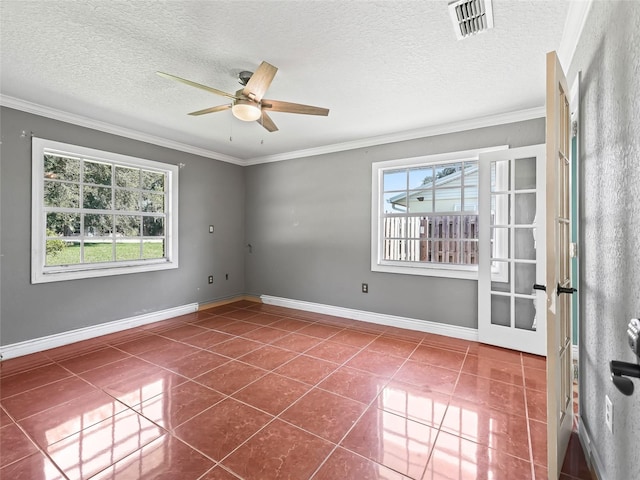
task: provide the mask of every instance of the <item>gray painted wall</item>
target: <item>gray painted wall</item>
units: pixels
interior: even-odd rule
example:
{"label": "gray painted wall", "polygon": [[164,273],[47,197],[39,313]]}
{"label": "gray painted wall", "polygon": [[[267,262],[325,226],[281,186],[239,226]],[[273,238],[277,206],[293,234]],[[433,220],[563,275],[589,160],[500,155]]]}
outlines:
{"label": "gray painted wall", "polygon": [[[635,362],[636,358],[627,346],[625,332],[629,318],[640,316],[640,204],[640,55],[640,3],[631,1],[613,2],[595,1],[586,22],[568,77],[569,85],[573,83],[578,71],[582,71],[580,103],[580,169],[581,205],[580,312],[580,393],[581,415],[601,463],[603,480],[640,479],[640,457],[637,452],[640,445],[640,391],[627,398],[617,391],[610,380],[608,362],[613,359]],[[604,422],[605,395],[610,396],[614,406],[614,433],[609,432]]]}
{"label": "gray painted wall", "polygon": [[[0,230],[2,254],[0,279],[0,344],[5,345],[195,302],[203,303],[244,293],[244,174],[242,167],[84,128],[6,108],[0,110],[2,125],[0,152],[0,203],[1,209]],[[43,138],[174,164],[187,164],[179,173],[179,269],[163,271],[33,285],[30,283],[31,176],[31,139],[20,137],[23,130]],[[215,224],[215,234],[208,234],[208,224]],[[208,285],[207,276],[214,274],[214,285]],[[230,280],[224,280],[227,272]]]}
{"label": "gray painted wall", "polygon": [[[371,232],[371,166],[372,162],[507,144],[514,147],[544,143],[544,119],[522,122],[313,157],[252,166],[246,169],[246,238],[252,249],[245,252],[247,293],[262,294],[468,327],[477,328],[477,281],[370,272]],[[369,283],[369,294],[361,294],[361,283]]]}

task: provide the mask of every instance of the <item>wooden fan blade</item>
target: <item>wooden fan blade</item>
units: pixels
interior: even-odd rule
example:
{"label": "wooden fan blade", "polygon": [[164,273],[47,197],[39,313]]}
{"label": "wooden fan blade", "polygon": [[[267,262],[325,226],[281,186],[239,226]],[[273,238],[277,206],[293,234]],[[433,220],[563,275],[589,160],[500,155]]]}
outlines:
{"label": "wooden fan blade", "polygon": [[204,85],[179,77],[169,74],[162,72],[158,71],[156,72],[159,76],[173,80],[195,87],[218,95],[225,96],[234,99],[238,98],[235,95]]}
{"label": "wooden fan blade", "polygon": [[266,91],[269,87],[278,69],[272,65],[263,61],[251,77],[242,91],[243,95],[259,103]]}
{"label": "wooden fan blade", "polygon": [[267,109],[271,111],[291,113],[313,115],[329,116],[329,109],[295,103],[264,99],[262,102],[262,108]]}
{"label": "wooden fan blade", "polygon": [[230,104],[224,104],[226,105],[221,105],[189,113],[189,115],[196,116],[211,113],[213,113],[229,109],[233,106]]}
{"label": "wooden fan blade", "polygon": [[262,111],[262,115],[260,119],[256,120],[261,125],[270,132],[273,132],[278,131],[278,128],[273,121],[267,114],[266,112]]}

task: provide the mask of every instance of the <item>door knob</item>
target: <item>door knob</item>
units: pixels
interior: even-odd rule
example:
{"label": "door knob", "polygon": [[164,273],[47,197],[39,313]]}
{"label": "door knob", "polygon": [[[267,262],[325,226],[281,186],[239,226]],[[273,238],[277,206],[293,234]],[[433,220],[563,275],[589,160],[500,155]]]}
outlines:
{"label": "door knob", "polygon": [[633,395],[634,390],[634,385],[632,381],[629,377],[636,378],[640,378],[640,365],[619,361],[612,360],[610,363],[611,378],[613,383],[620,392],[627,396]]}

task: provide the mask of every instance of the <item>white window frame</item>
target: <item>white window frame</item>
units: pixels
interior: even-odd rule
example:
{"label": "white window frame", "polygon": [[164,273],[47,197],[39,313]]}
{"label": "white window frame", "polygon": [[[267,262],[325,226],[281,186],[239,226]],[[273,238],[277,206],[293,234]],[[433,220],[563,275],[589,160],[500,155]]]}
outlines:
{"label": "white window frame", "polygon": [[[60,142],[32,137],[32,223],[31,280],[33,284],[116,275],[174,269],[179,268],[178,255],[178,166]],[[128,167],[141,168],[157,171],[166,175],[165,206],[165,257],[160,259],[147,259],[54,266],[46,266],[46,214],[44,202],[44,157],[45,153],[86,159]]]}
{"label": "white window frame", "polygon": [[[390,170],[437,164],[470,161],[478,161],[481,153],[509,149],[507,145],[415,157],[376,162],[372,164],[371,250],[371,271],[390,273],[478,280],[478,265],[467,265],[420,262],[392,261],[383,259],[383,230],[382,213],[384,208],[383,177],[385,171]],[[492,271],[492,280],[497,281],[506,281],[503,271]],[[481,224],[480,228],[485,228]]]}

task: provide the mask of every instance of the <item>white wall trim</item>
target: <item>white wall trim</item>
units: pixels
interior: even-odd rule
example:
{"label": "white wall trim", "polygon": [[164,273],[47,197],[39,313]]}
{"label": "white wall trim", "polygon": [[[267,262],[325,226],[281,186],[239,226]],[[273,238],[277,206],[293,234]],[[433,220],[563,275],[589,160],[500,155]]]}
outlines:
{"label": "white wall trim", "polygon": [[87,117],[67,112],[9,96],[0,94],[0,105],[33,114],[104,132],[196,155],[242,166],[248,166],[326,154],[410,140],[486,127],[512,123],[545,117],[545,106],[498,114],[406,131],[372,137],[346,142],[258,157],[250,159],[242,159],[210,150],[189,145]]}
{"label": "white wall trim", "polygon": [[557,51],[560,62],[565,72],[569,71],[576,49],[590,10],[594,0],[581,0],[579,1],[573,1],[569,2],[568,10],[562,37],[559,47]]}
{"label": "white wall trim", "polygon": [[599,480],[607,480],[607,478],[604,474],[603,464],[595,447],[592,443],[587,427],[584,423],[581,414],[578,418],[578,434],[583,450],[591,468],[593,469],[596,475]]}
{"label": "white wall trim", "polygon": [[238,165],[244,165],[245,161],[235,157],[206,149],[192,146],[153,135],[75,114],[70,113],[5,95],[0,95],[0,105],[29,113],[88,128],[168,148],[179,151]]}
{"label": "white wall trim", "polygon": [[4,360],[42,351],[80,341],[159,321],[197,311],[198,303],[193,303],[185,305],[148,313],[131,317],[60,333],[8,345],[0,346],[0,357]]}
{"label": "white wall trim", "polygon": [[544,118],[546,114],[544,106],[460,121],[390,134],[366,138],[358,140],[312,148],[253,158],[245,161],[246,166],[294,159],[368,147],[416,139],[445,134],[523,121],[540,118]]}
{"label": "white wall trim", "polygon": [[391,315],[352,309],[284,298],[265,295],[261,295],[260,298],[264,304],[272,305],[312,312],[336,316],[383,325],[414,330],[468,340],[473,341],[478,341],[478,334],[477,329],[444,324],[435,322]]}

